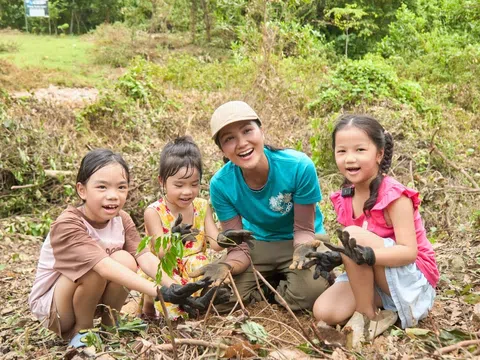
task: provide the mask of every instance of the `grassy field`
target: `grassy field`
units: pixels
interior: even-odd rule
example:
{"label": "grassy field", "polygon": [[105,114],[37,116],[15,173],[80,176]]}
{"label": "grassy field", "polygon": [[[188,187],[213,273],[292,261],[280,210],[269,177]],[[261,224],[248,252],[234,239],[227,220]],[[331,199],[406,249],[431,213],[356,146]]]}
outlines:
{"label": "grassy field", "polygon": [[[6,48],[6,51],[0,52],[0,65],[15,69],[7,75],[0,71],[0,83],[4,83],[5,87],[14,90],[22,90],[21,86],[26,86],[28,90],[35,87],[48,86],[49,83],[62,86],[93,87],[101,85],[107,78],[111,68],[105,65],[98,65],[94,63],[94,58],[92,54],[93,42],[88,36],[68,36],[62,37],[25,34],[14,32],[0,32],[0,48]],[[22,79],[28,77],[32,80]]]}

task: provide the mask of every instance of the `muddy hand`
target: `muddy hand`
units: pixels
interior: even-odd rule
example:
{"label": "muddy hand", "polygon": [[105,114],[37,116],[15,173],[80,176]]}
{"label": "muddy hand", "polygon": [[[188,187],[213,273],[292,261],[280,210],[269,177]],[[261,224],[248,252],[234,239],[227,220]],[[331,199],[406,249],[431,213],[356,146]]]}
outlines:
{"label": "muddy hand", "polygon": [[366,264],[370,266],[374,265],[376,260],[374,251],[371,247],[367,247],[363,246],[357,244],[355,238],[350,237],[350,234],[346,231],[337,230],[337,234],[342,242],[343,248],[341,247],[326,243],[325,246],[331,250],[341,253],[345,255],[351,259],[358,265]]}
{"label": "muddy hand", "polygon": [[292,263],[289,267],[289,269],[304,269],[303,265],[309,261],[310,259],[305,256],[312,252],[316,252],[317,247],[321,246],[321,241],[317,240],[312,240],[312,241],[296,246],[293,255]]}
{"label": "muddy hand", "polygon": [[192,224],[182,224],[183,218],[182,214],[178,214],[178,216],[175,221],[173,226],[171,229],[171,233],[179,233],[182,239],[182,243],[184,244],[189,241],[195,242],[196,241],[195,236],[199,233],[199,229],[192,229]]}
{"label": "muddy hand", "polygon": [[342,264],[342,258],[339,252],[333,251],[328,251],[326,252],[313,252],[306,254],[306,257],[310,259],[308,262],[304,263],[303,268],[309,268],[314,265],[316,265],[313,277],[314,279],[318,279],[321,276],[327,280],[328,280],[329,276],[329,272],[333,270],[336,267]]}
{"label": "muddy hand", "polygon": [[214,263],[208,264],[190,273],[188,273],[189,277],[194,278],[198,277],[203,275],[205,279],[206,278],[213,282],[213,286],[219,286],[225,279],[228,275],[232,267],[232,266],[224,262]]}
{"label": "muddy hand", "polygon": [[255,240],[251,231],[240,229],[242,230],[236,230],[230,229],[232,230],[227,230],[218,234],[217,239],[217,244],[224,248],[234,247],[243,243],[247,243],[250,248],[254,247],[253,246],[253,240]]}

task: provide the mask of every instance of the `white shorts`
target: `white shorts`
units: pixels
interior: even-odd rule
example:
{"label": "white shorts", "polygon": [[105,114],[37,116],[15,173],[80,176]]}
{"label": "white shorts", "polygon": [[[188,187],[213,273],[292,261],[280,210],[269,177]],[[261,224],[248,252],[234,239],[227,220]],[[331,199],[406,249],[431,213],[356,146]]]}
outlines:
{"label": "white shorts", "polygon": [[[387,282],[391,296],[385,293],[375,284],[375,289],[381,298],[384,309],[398,312],[398,315],[401,321],[401,327],[406,328],[416,326],[418,321],[426,317],[433,304],[435,296],[435,290],[424,276],[415,263],[399,267],[385,267],[385,273]],[[385,248],[391,247],[395,245],[395,241],[389,238],[385,238],[384,241]],[[335,281],[340,282],[349,281],[347,274],[343,272]]]}

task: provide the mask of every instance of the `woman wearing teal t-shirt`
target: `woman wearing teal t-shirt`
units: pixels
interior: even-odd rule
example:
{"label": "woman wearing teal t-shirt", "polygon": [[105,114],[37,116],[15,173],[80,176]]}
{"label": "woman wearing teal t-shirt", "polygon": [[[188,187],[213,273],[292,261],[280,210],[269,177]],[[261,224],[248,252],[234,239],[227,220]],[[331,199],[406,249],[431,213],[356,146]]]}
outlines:
{"label": "woman wearing teal t-shirt", "polygon": [[[315,239],[315,234],[324,234],[323,217],[318,206],[322,196],[313,162],[303,153],[289,149],[276,149],[264,144],[264,134],[259,117],[249,105],[240,101],[231,101],[220,106],[214,113],[211,120],[211,133],[215,142],[229,161],[215,174],[210,183],[210,193],[212,204],[221,223],[223,232],[219,235],[229,239],[233,242],[219,240],[219,244],[229,248],[225,259],[215,264],[210,264],[189,275],[195,277],[202,275],[221,281],[231,272],[244,303],[262,301],[248,257],[245,252],[249,252],[255,268],[268,278],[280,279],[277,290],[292,310],[311,309],[315,300],[328,286],[328,282],[322,277],[314,281],[311,269],[302,269],[302,264],[311,259],[305,259],[305,254],[317,247],[320,242]],[[221,305],[221,311],[228,311],[238,300],[233,296],[229,304]],[[250,250],[246,239],[254,245]]]}

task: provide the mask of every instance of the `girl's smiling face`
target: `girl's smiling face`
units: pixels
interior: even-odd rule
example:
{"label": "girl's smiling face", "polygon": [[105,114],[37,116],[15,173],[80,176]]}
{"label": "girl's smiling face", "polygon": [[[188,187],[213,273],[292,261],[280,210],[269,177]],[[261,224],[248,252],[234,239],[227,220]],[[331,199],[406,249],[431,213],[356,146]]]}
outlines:
{"label": "girl's smiling face", "polygon": [[176,208],[171,210],[180,211],[181,209],[185,209],[192,204],[193,200],[199,195],[200,183],[200,174],[197,168],[193,168],[181,167],[175,175],[168,177],[164,183],[161,178],[159,183],[163,183],[165,189],[164,189],[167,201]]}
{"label": "girl's smiling face", "polygon": [[218,136],[219,143],[225,156],[236,165],[245,170],[250,170],[255,168],[265,159],[264,148],[264,134],[262,130],[255,121],[249,120],[233,122],[221,129]]}
{"label": "girl's smiling face", "polygon": [[366,132],[354,126],[348,126],[336,132],[335,141],[335,146],[334,150],[336,163],[339,170],[353,185],[369,185],[372,179],[376,177],[379,171],[379,167],[384,153],[383,149],[379,151],[376,146],[369,137]]}
{"label": "girl's smiling face", "polygon": [[77,191],[79,195],[84,202],[84,208],[86,217],[95,223],[104,224],[113,218],[117,216],[125,204],[128,193],[128,185],[127,176],[123,167],[118,163],[111,163],[94,172],[89,178],[85,185],[81,183],[77,183]]}

